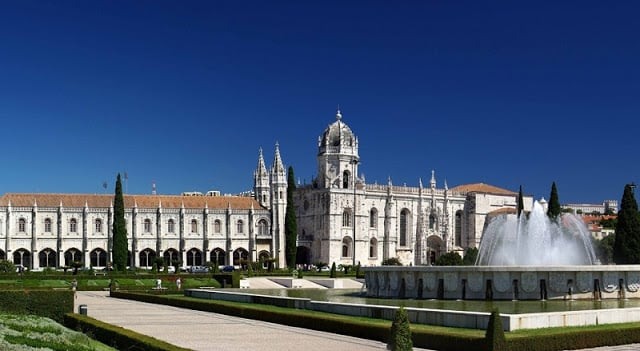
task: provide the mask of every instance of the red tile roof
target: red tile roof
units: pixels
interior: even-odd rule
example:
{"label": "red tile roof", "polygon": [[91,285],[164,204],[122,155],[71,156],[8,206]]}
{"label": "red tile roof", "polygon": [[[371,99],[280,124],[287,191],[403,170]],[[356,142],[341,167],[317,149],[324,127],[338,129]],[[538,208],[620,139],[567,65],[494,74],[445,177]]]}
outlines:
{"label": "red tile roof", "polygon": [[[229,208],[234,209],[261,209],[260,205],[253,197],[227,196],[192,196],[170,195],[124,195],[125,208],[132,208],[135,204],[139,208],[156,208],[161,205],[164,208],[198,208],[223,209]],[[64,207],[84,207],[85,203],[89,207],[105,208],[110,207],[114,199],[114,195],[84,194],[53,194],[31,193],[8,193],[0,197],[0,206],[6,206],[10,203],[14,207],[32,207],[35,203],[39,207],[57,207],[61,205]]]}
{"label": "red tile roof", "polygon": [[509,190],[483,183],[475,183],[471,184],[465,184],[454,187],[450,189],[452,192],[465,193],[484,193],[502,195],[517,195],[517,193]]}

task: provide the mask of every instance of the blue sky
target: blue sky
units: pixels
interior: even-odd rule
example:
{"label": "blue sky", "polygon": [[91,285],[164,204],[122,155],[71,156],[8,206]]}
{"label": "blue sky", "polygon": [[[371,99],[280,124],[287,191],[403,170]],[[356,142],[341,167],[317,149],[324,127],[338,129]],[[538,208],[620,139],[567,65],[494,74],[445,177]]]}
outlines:
{"label": "blue sky", "polygon": [[270,166],[277,141],[285,164],[293,166],[297,179],[309,182],[316,172],[317,138],[333,120],[339,104],[344,119],[360,139],[361,171],[369,182],[385,183],[390,175],[394,184],[416,185],[420,177],[426,182],[434,168],[439,186],[483,182],[517,191],[520,184],[529,195],[548,198],[552,181],[556,181],[561,202],[594,202],[621,198],[625,182],[639,181],[640,53],[640,6],[637,2],[403,1],[16,1],[0,1],[0,147],[1,153],[0,192],[102,193],[104,180],[112,194],[116,173],[128,172],[128,193],[150,193],[153,180],[160,194],[216,189],[228,194],[250,189],[260,146]]}

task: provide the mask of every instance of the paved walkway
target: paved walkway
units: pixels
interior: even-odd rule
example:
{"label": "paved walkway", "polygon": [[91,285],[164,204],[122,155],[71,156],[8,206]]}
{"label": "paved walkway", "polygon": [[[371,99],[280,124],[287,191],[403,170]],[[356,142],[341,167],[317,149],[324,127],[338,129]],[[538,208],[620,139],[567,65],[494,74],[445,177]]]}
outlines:
{"label": "paved walkway", "polygon": [[211,313],[108,297],[108,292],[83,292],[77,292],[75,312],[79,304],[86,304],[88,315],[99,320],[135,331],[183,347],[195,350],[225,350],[262,351],[267,350],[298,351],[302,348],[312,350],[350,351],[359,350],[386,350],[386,344],[376,341],[305,329]]}
{"label": "paved walkway", "polygon": [[[88,315],[102,321],[129,329],[183,347],[195,350],[233,350],[260,351],[267,350],[298,351],[302,348],[313,350],[349,351],[386,350],[386,345],[381,342],[300,328],[212,313],[107,297],[109,292],[97,291],[80,291],[77,295],[74,311],[78,311],[78,305],[83,304],[87,305]],[[581,351],[633,351],[640,350],[640,344],[585,349]],[[430,350],[414,348],[414,350],[430,351]]]}

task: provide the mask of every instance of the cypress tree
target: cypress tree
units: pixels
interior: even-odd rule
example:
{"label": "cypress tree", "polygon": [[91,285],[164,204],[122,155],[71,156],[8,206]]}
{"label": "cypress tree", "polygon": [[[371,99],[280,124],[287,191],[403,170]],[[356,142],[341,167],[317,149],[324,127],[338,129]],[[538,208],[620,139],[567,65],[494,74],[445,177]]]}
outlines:
{"label": "cypress tree", "polygon": [[337,275],[336,270],[336,266],[335,262],[333,262],[330,270],[330,278],[336,278]]}
{"label": "cypress tree", "polygon": [[502,351],[507,349],[506,341],[503,328],[501,319],[498,310],[494,310],[491,315],[488,324],[485,335],[485,349],[488,351]]}
{"label": "cypress tree", "polygon": [[118,173],[115,188],[114,210],[113,231],[113,246],[112,251],[114,270],[119,271],[125,271],[127,262],[128,252],[128,243],[126,225],[124,214],[124,202],[122,190],[121,176]]}
{"label": "cypress tree", "polygon": [[391,326],[390,337],[387,347],[388,350],[397,351],[409,351],[413,349],[412,337],[411,335],[410,324],[407,312],[402,305],[396,312]]}
{"label": "cypress tree", "polygon": [[615,233],[615,239],[613,253],[613,259],[616,264],[636,264],[640,263],[640,219],[638,211],[638,207],[633,190],[636,184],[627,184],[625,186],[620,208],[618,215]]}
{"label": "cypress tree", "polygon": [[517,208],[517,215],[519,218],[521,214],[524,209],[524,203],[523,196],[522,185],[520,185],[518,197]]}
{"label": "cypress tree", "polygon": [[288,172],[287,199],[287,205],[285,215],[285,254],[287,267],[291,269],[295,268],[296,262],[296,254],[297,248],[296,244],[297,238],[297,225],[295,209],[293,198],[293,195],[296,188],[293,168],[289,165]]}
{"label": "cypress tree", "polygon": [[549,218],[555,221],[561,213],[561,207],[558,196],[557,188],[555,182],[553,182],[549,199],[548,208],[547,214]]}

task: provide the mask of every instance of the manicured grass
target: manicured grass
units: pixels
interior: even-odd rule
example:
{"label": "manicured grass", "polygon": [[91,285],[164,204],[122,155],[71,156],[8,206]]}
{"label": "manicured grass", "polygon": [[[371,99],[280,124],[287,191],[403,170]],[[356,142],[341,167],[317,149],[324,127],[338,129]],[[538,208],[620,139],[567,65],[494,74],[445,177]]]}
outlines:
{"label": "manicured grass", "polygon": [[[56,277],[40,276],[36,274],[31,274],[20,279],[7,279],[0,276],[0,289],[4,290],[23,289],[71,289],[71,284],[74,279],[78,280],[78,290],[102,290],[108,288],[110,281],[109,277],[100,278],[84,275],[68,275],[60,277]],[[113,279],[118,282],[119,289],[144,290],[155,288],[157,277],[149,276],[142,278],[133,276]],[[180,275],[182,282],[182,288],[191,288],[203,286],[207,286],[220,287],[219,283],[208,275],[197,276],[193,275]],[[175,283],[176,276],[158,276],[162,281],[162,286],[170,290],[177,290]]]}

